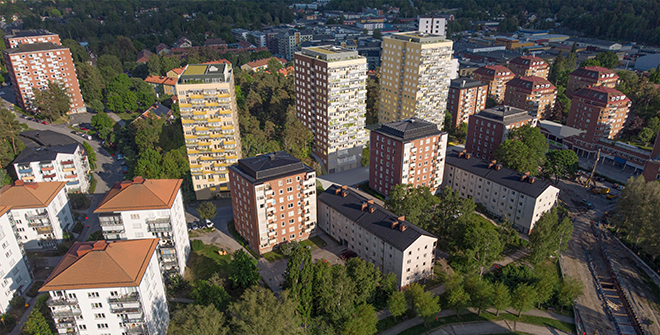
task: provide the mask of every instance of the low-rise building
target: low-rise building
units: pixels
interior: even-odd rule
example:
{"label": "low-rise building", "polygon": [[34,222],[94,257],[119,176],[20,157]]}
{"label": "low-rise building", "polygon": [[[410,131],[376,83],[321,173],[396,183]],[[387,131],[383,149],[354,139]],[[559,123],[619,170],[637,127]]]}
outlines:
{"label": "low-rise building", "polygon": [[491,160],[497,147],[508,138],[508,132],[527,124],[535,127],[538,121],[526,111],[518,108],[507,106],[497,106],[492,108],[486,109],[476,114],[470,116],[468,126],[465,147],[468,153],[474,154],[478,158],[486,160]]}
{"label": "low-rise building", "polygon": [[142,49],[144,50],[139,51],[136,56],[136,63],[139,64],[144,64],[148,62],[150,57],[155,54],[150,51],[146,49]]}
{"label": "low-rise building", "polygon": [[579,68],[570,73],[565,93],[567,97],[572,98],[573,93],[583,88],[602,86],[611,88],[615,88],[619,82],[619,76],[611,70],[606,68],[595,66],[585,67]]}
{"label": "low-rise building", "polygon": [[483,204],[488,212],[501,217],[505,217],[512,223],[517,230],[525,234],[530,234],[541,215],[552,208],[557,202],[559,194],[559,189],[551,185],[549,181],[541,180],[527,174],[521,174],[515,171],[503,167],[495,161],[486,161],[472,156],[468,153],[453,150],[447,153],[444,183],[465,198],[470,197],[477,203]]}
{"label": "low-rise building", "polygon": [[90,170],[88,158],[82,145],[76,143],[67,145],[47,147],[26,147],[17,157],[13,163],[17,178],[26,182],[66,182],[65,188],[67,192],[86,192],[89,186],[88,174]]}
{"label": "low-rise building", "polygon": [[18,242],[17,237],[12,229],[12,224],[9,218],[9,214],[10,206],[0,206],[0,242],[3,246],[4,258],[0,259],[0,280],[3,284],[2,293],[0,296],[0,313],[6,313],[10,308],[10,302],[13,297],[24,293],[30,286],[32,280],[29,268],[29,262],[22,245]]}
{"label": "low-rise building", "polygon": [[271,250],[280,244],[292,241],[303,241],[314,235],[316,231],[317,206],[316,201],[316,179],[314,170],[304,164],[299,160],[283,151],[238,160],[238,164],[229,168],[230,186],[235,227],[248,243],[249,247],[260,254]]}
{"label": "low-rise building", "polygon": [[417,187],[430,187],[431,192],[436,192],[442,183],[444,163],[444,156],[447,145],[447,133],[439,131],[436,124],[418,119],[410,119],[386,124],[371,132],[370,147],[369,184],[371,188],[388,197],[395,184],[407,184]]}
{"label": "low-rise building", "polygon": [[162,270],[183,275],[190,250],[190,246],[181,189],[182,179],[145,179],[137,176],[133,181],[124,181],[115,183],[93,212],[98,213],[100,224],[105,240],[129,240],[151,238],[159,238],[158,252]]}
{"label": "low-rise building", "polygon": [[147,109],[134,120],[142,119],[155,118],[159,119],[163,118],[165,121],[170,122],[175,119],[174,112],[169,108],[165,106],[160,103],[155,103]]}
{"label": "low-rise building", "polygon": [[497,104],[502,104],[505,95],[506,83],[515,77],[515,74],[505,67],[500,65],[487,65],[478,69],[473,72],[473,78],[482,82],[488,85],[488,96],[494,99]]}
{"label": "low-rise building", "polygon": [[261,59],[249,62],[241,66],[242,70],[247,72],[258,71],[264,71],[268,69],[268,63],[269,63],[271,59],[275,59],[277,61],[282,65],[286,64],[287,62],[286,60],[282,58],[272,57],[271,58]]}
{"label": "low-rise building", "polygon": [[35,183],[19,180],[10,185],[4,185],[0,191],[0,206],[11,206],[8,216],[17,238],[26,250],[54,250],[63,239],[63,233],[73,228],[73,217],[65,188],[65,182],[41,182]]}
{"label": "low-rise building", "polygon": [[90,335],[123,334],[150,335],[165,334],[169,323],[169,315],[166,291],[157,256],[158,239],[143,239],[130,241],[112,241],[76,242],[55,268],[39,291],[48,293],[50,297],[47,302],[57,329],[60,334],[86,334]]}
{"label": "low-rise building", "polygon": [[447,107],[447,111],[451,113],[452,117],[451,127],[457,128],[463,123],[467,123],[469,116],[474,114],[486,108],[486,101],[488,93],[488,85],[483,83],[479,80],[466,78],[459,78],[451,81],[449,88]]}
{"label": "low-rise building", "polygon": [[546,79],[539,77],[530,76],[526,77],[515,78],[507,82],[504,101],[504,105],[510,106],[526,110],[533,116],[539,119],[544,119],[552,113],[557,95],[557,90],[555,86]]}
{"label": "low-rise building", "polygon": [[[161,94],[170,95],[175,95],[175,88],[178,77],[162,76],[158,76],[152,75],[147,77],[144,81],[152,85],[153,86],[157,96],[160,96]],[[177,69],[171,70],[173,71]]]}
{"label": "low-rise building", "polygon": [[325,231],[342,245],[355,252],[357,256],[372,264],[384,274],[394,273],[397,277],[397,284],[398,288],[404,288],[414,282],[429,278],[433,273],[437,237],[387,210],[373,201],[364,197],[355,191],[345,186],[332,185],[318,197],[318,219],[319,227]]}
{"label": "low-rise building", "polygon": [[509,62],[508,67],[516,76],[522,77],[533,76],[542,78],[547,79],[549,70],[549,66],[547,62],[540,57],[532,56],[522,56],[515,58]]}

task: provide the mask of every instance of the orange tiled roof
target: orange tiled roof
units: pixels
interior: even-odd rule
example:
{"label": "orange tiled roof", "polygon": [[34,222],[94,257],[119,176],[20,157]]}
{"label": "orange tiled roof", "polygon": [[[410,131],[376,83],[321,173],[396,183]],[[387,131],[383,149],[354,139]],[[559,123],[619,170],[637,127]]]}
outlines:
{"label": "orange tiled roof", "polygon": [[289,67],[279,69],[278,72],[280,74],[285,75],[283,76],[288,76],[288,75],[293,73],[294,72],[294,68],[293,66],[289,66]]}
{"label": "orange tiled roof", "polygon": [[[542,90],[550,88],[554,89],[556,88],[551,82],[546,79],[540,77],[532,76],[522,76],[524,77],[515,78],[509,81],[506,85],[521,88],[527,90],[533,91]],[[535,84],[543,84],[544,86],[548,85],[548,87],[536,87]]]}
{"label": "orange tiled roof", "polygon": [[231,64],[228,60],[224,59],[218,59],[220,60],[215,60],[202,63],[200,64]]}
{"label": "orange tiled roof", "polygon": [[177,80],[178,79],[164,76],[157,76],[151,75],[153,76],[148,76],[144,81],[149,83],[167,85],[171,86],[175,86]]}
{"label": "orange tiled roof", "polygon": [[67,182],[40,182],[36,183],[19,180],[12,185],[4,185],[0,191],[0,206],[9,206],[12,208],[40,208],[47,207],[51,202],[64,187]]}
{"label": "orange tiled roof", "polygon": [[[610,103],[617,103],[621,101],[630,101],[628,97],[624,94],[616,89],[602,86],[596,86],[594,87],[585,87],[574,93],[573,98],[578,97],[584,98],[589,100],[598,101],[609,104]],[[618,100],[613,98],[618,97]]]}
{"label": "orange tiled roof", "polygon": [[249,66],[252,68],[256,68],[258,67],[267,65],[270,60],[274,58],[281,62],[279,63],[286,64],[286,60],[281,58],[272,57],[270,58],[263,59],[252,61],[245,64]]}
{"label": "orange tiled roof", "polygon": [[177,75],[181,75],[184,72],[185,68],[186,67],[181,67],[179,68],[175,68],[170,71],[172,71],[176,73]]}
{"label": "orange tiled roof", "polygon": [[39,291],[42,292],[59,290],[122,287],[135,287],[139,285],[146,271],[148,265],[158,245],[159,239],[148,239],[113,241],[76,242],[55,268]]}
{"label": "orange tiled roof", "polygon": [[132,181],[124,181],[115,183],[100,203],[94,213],[136,210],[163,209],[167,209],[171,208],[182,183],[182,179],[145,179],[141,177],[137,177]]}
{"label": "orange tiled roof", "polygon": [[8,212],[11,208],[11,206],[0,206],[0,217]]}
{"label": "orange tiled roof", "polygon": [[591,74],[596,74],[596,79],[600,79],[600,74],[614,74],[613,78],[618,78],[618,76],[610,69],[602,67],[596,66],[590,66],[586,67],[582,67],[577,69],[569,74],[575,76],[592,78]]}

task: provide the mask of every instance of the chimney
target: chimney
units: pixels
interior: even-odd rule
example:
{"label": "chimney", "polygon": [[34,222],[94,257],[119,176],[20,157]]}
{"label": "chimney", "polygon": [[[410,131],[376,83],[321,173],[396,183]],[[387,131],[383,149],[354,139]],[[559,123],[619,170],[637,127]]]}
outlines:
{"label": "chimney", "polygon": [[96,241],[93,245],[93,250],[103,250],[106,248],[107,244],[108,243],[104,240],[98,240],[100,241]]}
{"label": "chimney", "polygon": [[398,218],[399,223],[400,222],[404,222],[405,220],[405,216],[401,216],[399,217]]}
{"label": "chimney", "polygon": [[469,160],[471,158],[471,154],[470,153],[466,153],[465,155],[465,159]]}
{"label": "chimney", "polygon": [[366,202],[363,202],[361,207],[361,211],[365,211],[365,208],[366,210],[368,206]]}
{"label": "chimney", "polygon": [[397,221],[392,222],[391,227],[391,229],[396,229],[399,224],[399,223],[398,219]]}
{"label": "chimney", "polygon": [[340,188],[343,190],[347,190],[347,185],[344,185]]}
{"label": "chimney", "polygon": [[342,197],[345,197],[349,194],[345,191],[342,191],[341,193]]}
{"label": "chimney", "polygon": [[495,170],[499,170],[498,171],[502,168],[502,164],[496,164],[495,166]]}
{"label": "chimney", "polygon": [[143,177],[139,176],[138,176],[134,178],[133,183],[140,184],[144,183],[145,179]]}
{"label": "chimney", "polygon": [[373,200],[369,200],[368,199],[367,204],[373,205],[374,204],[374,200],[372,199]]}
{"label": "chimney", "polygon": [[87,244],[85,245],[81,245],[76,251],[76,253],[77,257],[81,257],[89,252],[93,249],[92,245]]}
{"label": "chimney", "polygon": [[406,230],[407,226],[404,224],[399,224],[398,226],[400,231],[403,232]]}
{"label": "chimney", "polygon": [[341,188],[337,188],[335,191],[335,194],[337,195],[343,190]]}
{"label": "chimney", "polygon": [[375,206],[372,204],[368,206],[369,213],[373,213],[375,210]]}
{"label": "chimney", "polygon": [[24,185],[24,181],[22,180],[16,180],[14,183],[15,186],[22,186]]}
{"label": "chimney", "polygon": [[491,160],[491,162],[489,164],[488,169],[490,169],[494,166],[496,165],[497,161],[495,160]]}
{"label": "chimney", "polygon": [[528,180],[530,184],[533,184],[535,181],[535,177],[530,177]]}
{"label": "chimney", "polygon": [[526,172],[521,176],[520,181],[524,181],[525,179],[529,177],[530,173],[529,171],[527,172]]}

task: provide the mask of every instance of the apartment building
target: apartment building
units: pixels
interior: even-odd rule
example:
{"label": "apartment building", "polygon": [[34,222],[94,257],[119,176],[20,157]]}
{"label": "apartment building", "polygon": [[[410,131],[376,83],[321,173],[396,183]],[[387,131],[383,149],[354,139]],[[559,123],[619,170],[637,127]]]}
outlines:
{"label": "apartment building", "polygon": [[459,127],[462,123],[467,123],[469,116],[474,114],[486,108],[486,101],[488,93],[488,85],[483,83],[479,80],[466,78],[459,78],[451,81],[449,88],[447,111],[451,113],[452,117],[452,122],[450,126],[455,128]]}
{"label": "apartment building", "polygon": [[538,120],[533,117],[526,111],[518,108],[507,106],[497,106],[482,111],[469,117],[465,149],[470,153],[481,159],[488,160],[492,159],[495,151],[501,143],[507,139],[509,131],[523,126],[527,124],[533,127],[536,127]]}
{"label": "apartment building", "polygon": [[448,134],[438,130],[436,124],[417,119],[410,119],[386,124],[371,132],[370,149],[369,182],[370,187],[387,197],[396,184],[408,184],[415,187],[428,186],[435,193],[442,183],[444,164],[444,155],[446,151]]}
{"label": "apartment building", "polygon": [[277,247],[282,243],[305,240],[315,235],[317,214],[316,189],[315,171],[285,151],[280,151],[239,160],[238,164],[230,167],[231,196],[235,227],[248,243],[249,247],[260,254],[270,251]]}
{"label": "apartment building", "polygon": [[19,45],[24,44],[51,43],[58,45],[62,45],[59,36],[47,30],[25,30],[23,31],[19,31],[15,33],[4,36],[4,40],[6,48],[13,48]]}
{"label": "apartment building", "polygon": [[529,76],[531,77],[521,77],[512,79],[507,82],[504,101],[504,105],[510,106],[526,110],[533,116],[539,119],[543,119],[549,116],[553,110],[557,94],[557,90],[555,86],[546,79],[539,77]]}
{"label": "apartment building", "polygon": [[500,65],[485,65],[487,66],[481,67],[473,72],[473,79],[479,80],[483,83],[488,85],[488,96],[494,99],[498,105],[499,104],[503,103],[506,87],[506,83],[515,77],[515,75],[512,71],[505,67]]}
{"label": "apartment building", "polygon": [[191,171],[194,190],[198,200],[229,196],[227,166],[235,164],[242,156],[233,72],[231,64],[218,63],[216,64],[198,64],[188,65],[178,79],[176,89],[189,163]]}
{"label": "apartment building", "polygon": [[418,19],[418,31],[424,33],[433,34],[435,35],[446,36],[446,18],[442,17],[426,16],[420,16]]}
{"label": "apartment building", "polygon": [[619,76],[610,69],[596,66],[585,67],[579,68],[570,73],[565,93],[570,99],[575,92],[583,88],[601,86],[611,88],[615,88],[619,82]]}
{"label": "apartment building", "polygon": [[18,242],[17,237],[12,229],[12,224],[9,218],[9,214],[10,206],[0,206],[0,239],[5,257],[0,259],[0,280],[2,283],[0,292],[5,294],[0,294],[0,313],[5,314],[10,308],[10,301],[14,296],[23,294],[30,286],[32,282],[28,259],[22,245]]}
{"label": "apartment building", "polygon": [[103,335],[114,334],[157,335],[166,333],[170,321],[166,292],[157,255],[159,239],[140,239],[142,240],[119,241],[76,242],[55,268],[39,291],[48,293],[50,297],[47,302],[59,334]]}
{"label": "apartment building", "polygon": [[295,54],[294,64],[295,72],[296,110],[298,119],[314,133],[312,152],[328,173],[344,171],[361,166],[362,150],[368,138],[365,131],[367,66],[365,57],[359,56],[357,51],[334,46],[317,46],[303,49]]}
{"label": "apartment building", "polygon": [[539,57],[533,56],[521,56],[513,59],[508,63],[508,67],[516,76],[520,77],[524,77],[533,76],[542,78],[547,79],[549,71],[549,65],[546,61]]}
{"label": "apartment building", "polygon": [[594,143],[598,142],[600,138],[611,140],[617,138],[622,129],[627,117],[631,104],[630,99],[625,95],[619,91],[612,88],[601,86],[597,86],[582,89],[574,93],[571,103],[567,124],[570,127],[587,131],[579,136],[583,141]]}
{"label": "apartment building", "polygon": [[447,107],[447,99],[451,70],[451,62],[453,42],[443,36],[412,31],[411,32],[394,33],[388,37],[383,37],[383,46],[380,81],[381,85],[379,123],[387,123],[415,117],[435,124],[442,130],[444,119],[444,112]]}
{"label": "apartment building", "polygon": [[19,44],[12,48],[4,50],[3,54],[11,82],[13,86],[17,102],[20,107],[27,110],[34,110],[33,102],[35,90],[47,89],[49,82],[59,82],[65,88],[70,99],[70,107],[69,114],[86,112],[70,50],[62,45],[46,42],[47,43]]}
{"label": "apartment building", "polygon": [[557,202],[560,190],[547,181],[538,179],[527,174],[521,174],[513,170],[504,168],[495,161],[487,161],[473,157],[468,153],[453,150],[447,153],[444,182],[446,186],[450,187],[464,198],[470,197],[477,203],[483,204],[490,213],[502,217],[506,217],[518,231],[529,235],[533,231],[535,223],[543,213],[550,210]]}
{"label": "apartment building", "polygon": [[89,181],[88,176],[90,169],[87,155],[82,145],[76,143],[66,145],[47,147],[26,147],[16,158],[13,163],[17,178],[26,182],[66,182],[65,187],[66,192],[87,192],[89,185]]}
{"label": "apartment building", "polygon": [[25,249],[40,251],[55,249],[63,239],[63,232],[73,229],[73,217],[65,187],[66,182],[25,182],[17,179],[13,184],[3,186],[0,190],[0,206],[6,206],[10,207],[8,215],[9,220],[16,236]]}
{"label": "apartment building", "polygon": [[318,222],[320,227],[342,245],[355,252],[357,256],[372,264],[384,274],[394,273],[397,277],[397,288],[404,288],[410,284],[430,277],[433,273],[437,237],[398,216],[346,186],[333,185],[318,196]]}
{"label": "apartment building", "polygon": [[181,189],[182,179],[145,179],[137,176],[133,181],[124,181],[115,183],[93,212],[99,214],[99,220],[105,240],[126,240],[159,238],[158,257],[160,263],[160,268],[164,271],[183,275],[190,250],[190,245]]}

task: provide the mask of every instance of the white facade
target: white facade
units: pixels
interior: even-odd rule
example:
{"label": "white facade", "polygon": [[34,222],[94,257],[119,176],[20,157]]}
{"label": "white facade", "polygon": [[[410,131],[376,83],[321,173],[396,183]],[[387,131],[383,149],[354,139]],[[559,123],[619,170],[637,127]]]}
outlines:
{"label": "white facade", "polygon": [[154,335],[162,335],[166,333],[169,322],[169,315],[166,292],[157,255],[153,253],[138,287],[121,287],[76,289],[56,291],[49,291],[50,298],[48,302],[59,334],[73,333],[83,335],[131,334]]}
{"label": "white facade", "polygon": [[28,266],[28,261],[22,246],[17,240],[11,228],[11,224],[7,213],[0,215],[0,244],[5,257],[0,258],[0,313],[6,313],[9,308],[9,304],[14,295],[22,294],[30,285],[32,280]]}
{"label": "white facade", "polygon": [[121,211],[105,213],[99,213],[99,220],[105,239],[110,240],[129,240],[149,238],[160,238],[160,246],[157,250],[163,271],[171,270],[183,275],[190,250],[190,245],[181,190],[179,189],[173,204],[170,209]]}
{"label": "white facade", "polygon": [[419,17],[419,27],[418,31],[420,32],[433,34],[445,36],[446,34],[446,18],[423,17]]}
{"label": "white facade", "polygon": [[[90,170],[87,156],[84,151],[82,145],[77,145],[74,153],[70,154],[59,152],[55,160],[49,161],[38,161],[15,163],[13,165],[18,178],[27,182],[44,182],[59,181],[66,182],[65,188],[67,192],[86,192],[89,187],[89,183],[88,174]],[[38,148],[35,150],[53,150],[49,148]]]}

